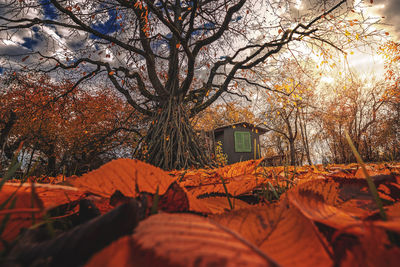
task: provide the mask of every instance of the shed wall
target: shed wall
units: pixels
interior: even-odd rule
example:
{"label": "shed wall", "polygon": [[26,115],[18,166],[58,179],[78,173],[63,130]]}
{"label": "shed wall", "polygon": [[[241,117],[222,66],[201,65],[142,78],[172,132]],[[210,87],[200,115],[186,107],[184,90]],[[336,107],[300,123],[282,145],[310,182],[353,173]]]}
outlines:
{"label": "shed wall", "polygon": [[[256,149],[258,148],[260,144],[259,139],[260,134],[255,132],[255,129],[250,129],[246,127],[241,126],[237,126],[234,128],[230,127],[223,130],[223,149],[224,153],[228,155],[228,164],[254,159],[254,140],[256,140]],[[235,152],[235,145],[234,132],[236,131],[243,131],[250,132],[251,138],[251,152]],[[256,158],[260,158],[259,152],[256,150],[256,153]],[[218,139],[216,135],[216,141]]]}

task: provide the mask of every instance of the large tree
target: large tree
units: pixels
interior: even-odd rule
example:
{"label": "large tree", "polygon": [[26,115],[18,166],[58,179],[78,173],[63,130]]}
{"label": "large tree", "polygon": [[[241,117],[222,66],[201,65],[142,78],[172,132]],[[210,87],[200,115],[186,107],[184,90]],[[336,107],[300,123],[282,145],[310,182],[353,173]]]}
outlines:
{"label": "large tree", "polygon": [[[281,51],[297,47],[302,43],[322,47],[326,45],[339,50],[348,44],[349,35],[346,26],[358,24],[345,19],[347,14],[354,16],[353,0],[314,0],[302,1],[300,6],[296,1],[284,0],[204,0],[181,1],[177,0],[140,0],[136,1],[120,0],[18,0],[3,0],[0,5],[0,32],[2,41],[8,46],[1,53],[10,68],[20,67],[27,71],[39,70],[68,76],[78,84],[82,82],[103,80],[110,83],[125,97],[127,102],[138,111],[152,118],[149,130],[141,145],[139,157],[155,165],[168,169],[206,165],[209,157],[202,152],[196,135],[189,123],[190,118],[206,108],[226,93],[238,94],[235,85],[239,81],[269,89],[268,84],[252,79],[249,70],[266,63]],[[333,39],[334,33],[343,33],[339,39]],[[365,33],[360,25],[358,30]]]}

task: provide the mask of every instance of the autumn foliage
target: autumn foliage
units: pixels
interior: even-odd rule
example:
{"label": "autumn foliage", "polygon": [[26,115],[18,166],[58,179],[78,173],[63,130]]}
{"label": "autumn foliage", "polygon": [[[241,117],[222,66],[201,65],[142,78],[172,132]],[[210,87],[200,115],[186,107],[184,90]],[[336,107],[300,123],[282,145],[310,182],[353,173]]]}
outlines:
{"label": "autumn foliage", "polygon": [[[369,164],[366,168],[372,177],[384,206],[387,219],[380,218],[378,207],[370,193],[363,173],[357,164],[302,167],[262,167],[262,160],[243,162],[216,169],[204,169],[167,172],[137,160],[119,159],[109,163],[96,170],[79,177],[66,179],[73,187],[49,185],[41,186],[36,185],[19,187],[9,183],[4,186],[0,194],[2,201],[14,191],[18,199],[14,208],[1,210],[2,219],[7,213],[12,215],[7,225],[16,234],[20,228],[39,222],[46,223],[39,214],[43,214],[57,206],[63,213],[53,217],[53,226],[62,219],[88,213],[84,208],[83,201],[90,201],[93,209],[102,208],[94,218],[76,222],[72,228],[50,239],[40,240],[31,233],[22,237],[25,243],[17,242],[10,252],[12,262],[40,261],[52,254],[49,263],[53,264],[65,260],[64,264],[94,266],[210,266],[384,266],[396,266],[400,258],[399,238],[400,234],[400,164]],[[265,198],[267,189],[283,187],[286,183],[291,185],[278,201],[271,202]],[[17,235],[6,230],[2,235],[3,240],[10,241]],[[84,240],[89,234],[99,240],[94,246],[93,240]],[[76,255],[69,258],[65,255]]]}
{"label": "autumn foliage", "polygon": [[51,176],[61,173],[69,175],[82,173],[88,170],[99,167],[107,157],[113,158],[112,152],[115,148],[132,147],[136,141],[139,132],[136,128],[132,128],[131,124],[137,125],[140,119],[133,109],[123,101],[111,90],[99,87],[88,89],[76,87],[68,80],[56,82],[46,75],[14,74],[4,80],[0,92],[0,120],[4,125],[0,124],[0,128],[4,134],[0,147],[0,158],[11,159],[14,152],[19,145],[23,142],[23,157],[27,159],[29,169],[35,165],[37,175],[46,173]]}

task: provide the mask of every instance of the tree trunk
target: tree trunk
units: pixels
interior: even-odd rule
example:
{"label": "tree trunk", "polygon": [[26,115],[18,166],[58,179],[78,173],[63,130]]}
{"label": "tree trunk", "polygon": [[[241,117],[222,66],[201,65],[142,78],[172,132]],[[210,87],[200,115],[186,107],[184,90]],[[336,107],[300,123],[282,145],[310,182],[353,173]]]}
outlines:
{"label": "tree trunk", "polygon": [[[311,161],[309,145],[308,140],[308,135],[306,123],[304,117],[304,114],[303,111],[299,117],[299,124],[301,131],[303,147],[308,163],[311,167],[312,164],[312,161]],[[303,116],[301,116],[302,114]]]}
{"label": "tree trunk", "polygon": [[4,150],[4,146],[8,137],[9,134],[16,121],[17,117],[15,112],[11,111],[10,114],[8,121],[5,124],[3,129],[1,129],[0,134],[0,149]]}
{"label": "tree trunk", "polygon": [[290,164],[291,166],[295,166],[296,164],[296,157],[295,146],[294,142],[295,144],[295,139],[289,139],[288,142],[289,140],[289,144],[290,160]]}
{"label": "tree trunk", "polygon": [[55,146],[52,144],[51,144],[46,154],[47,158],[47,169],[46,174],[50,176],[55,176],[56,174],[56,161],[55,150]]}
{"label": "tree trunk", "polygon": [[190,123],[188,110],[175,98],[171,98],[153,119],[147,134],[141,145],[136,157],[158,167],[167,170],[196,167],[197,168],[206,166],[211,164],[210,156],[206,154],[200,144],[198,136],[193,129]]}

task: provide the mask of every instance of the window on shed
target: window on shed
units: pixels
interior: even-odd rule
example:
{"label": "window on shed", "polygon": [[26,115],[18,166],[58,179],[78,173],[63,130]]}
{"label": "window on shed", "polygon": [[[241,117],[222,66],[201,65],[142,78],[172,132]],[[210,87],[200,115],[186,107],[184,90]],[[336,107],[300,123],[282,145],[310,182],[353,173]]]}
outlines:
{"label": "window on shed", "polygon": [[235,146],[235,152],[251,152],[251,137],[250,132],[236,131],[234,132]]}

